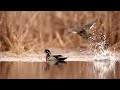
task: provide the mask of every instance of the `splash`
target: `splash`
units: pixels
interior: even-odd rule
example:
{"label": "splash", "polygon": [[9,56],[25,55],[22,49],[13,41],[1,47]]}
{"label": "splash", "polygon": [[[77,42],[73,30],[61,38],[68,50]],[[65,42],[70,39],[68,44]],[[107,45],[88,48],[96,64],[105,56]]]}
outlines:
{"label": "splash", "polygon": [[115,65],[117,60],[113,52],[111,52],[107,50],[108,51],[105,50],[101,52],[100,52],[95,55],[93,61],[94,59],[93,63],[95,72],[98,72],[98,76],[97,74],[98,78],[107,78],[109,72],[114,72],[114,79],[116,77],[115,74]]}
{"label": "splash", "polygon": [[[113,51],[108,50],[108,44],[106,42],[106,36],[102,34],[104,33],[99,33],[102,35],[102,40],[98,43],[96,43],[93,52],[94,50],[95,54],[93,58],[93,62],[95,73],[96,71],[97,73],[98,71],[98,75],[96,75],[96,72],[95,75],[95,79],[96,77],[99,78],[103,78],[101,79],[105,78],[103,79],[107,78],[109,72],[114,72],[114,79],[115,77],[115,66],[117,59],[115,55],[115,52]],[[94,40],[95,40],[95,38],[91,38]]]}

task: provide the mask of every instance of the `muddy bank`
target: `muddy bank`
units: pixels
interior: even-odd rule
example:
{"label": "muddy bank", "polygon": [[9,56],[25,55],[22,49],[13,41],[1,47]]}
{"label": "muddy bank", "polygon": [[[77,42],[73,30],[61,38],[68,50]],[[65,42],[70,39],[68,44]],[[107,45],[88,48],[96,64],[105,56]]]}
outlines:
{"label": "muddy bank", "polygon": [[[45,71],[44,68],[46,64],[44,63],[46,62],[0,62],[0,79],[89,79],[102,78],[101,76],[100,78],[100,74],[102,75],[100,71],[96,69],[95,68],[94,64],[93,62],[81,61],[68,61],[67,64],[62,65],[64,66],[53,66],[49,71]],[[103,78],[114,79],[115,78],[120,78],[120,69],[119,71],[120,66],[119,62],[116,62],[115,65],[114,69],[113,69],[109,71],[105,73],[107,74],[104,74]]]}

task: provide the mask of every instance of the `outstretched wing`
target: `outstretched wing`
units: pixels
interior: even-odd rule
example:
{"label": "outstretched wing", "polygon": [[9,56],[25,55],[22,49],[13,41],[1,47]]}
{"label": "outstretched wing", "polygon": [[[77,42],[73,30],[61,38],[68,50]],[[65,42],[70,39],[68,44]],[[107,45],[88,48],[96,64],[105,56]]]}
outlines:
{"label": "outstretched wing", "polygon": [[91,29],[94,25],[97,19],[98,18],[95,19],[84,26],[81,28],[85,30]]}
{"label": "outstretched wing", "polygon": [[81,27],[76,28],[78,29],[72,28],[72,33],[80,33],[78,32],[82,31]]}
{"label": "outstretched wing", "polygon": [[72,33],[77,33],[81,31],[81,27],[78,27],[78,23],[76,22],[74,22],[73,25],[72,29]]}
{"label": "outstretched wing", "polygon": [[69,32],[76,33],[78,33],[83,30],[82,29],[81,27],[78,27],[78,22],[75,22],[73,23],[71,28],[67,28],[65,29]]}

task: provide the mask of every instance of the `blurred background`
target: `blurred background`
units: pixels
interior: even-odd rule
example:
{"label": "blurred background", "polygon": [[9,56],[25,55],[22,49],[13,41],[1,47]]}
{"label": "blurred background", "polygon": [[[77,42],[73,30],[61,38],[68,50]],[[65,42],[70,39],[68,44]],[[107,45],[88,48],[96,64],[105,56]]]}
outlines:
{"label": "blurred background", "polygon": [[88,31],[92,33],[94,29],[96,35],[100,33],[98,32],[103,32],[106,36],[106,42],[112,47],[114,47],[116,45],[118,46],[117,50],[120,49],[120,23],[120,12],[118,11],[1,11],[0,14],[0,51],[18,51],[16,52],[24,51],[35,50],[39,50],[43,51],[46,48],[69,48],[85,48],[89,47],[89,44],[84,41],[81,37],[72,33],[68,32],[67,28],[71,28],[73,23],[76,21],[77,21],[79,26],[82,26],[89,22],[97,17],[98,17],[98,19],[94,28]]}
{"label": "blurred background", "polygon": [[[36,50],[43,52],[44,48],[51,48],[57,51],[60,47],[60,53],[61,51],[64,56],[63,52],[67,49],[70,53],[71,51],[68,50],[72,49],[74,52],[75,48],[79,50],[86,49],[88,50],[91,46],[91,42],[93,44],[97,42],[92,42],[88,40],[87,41],[82,39],[79,35],[75,34],[69,32],[69,29],[72,28],[74,22],[78,22],[78,26],[83,26],[91,21],[96,18],[98,18],[94,27],[90,30],[88,30],[89,33],[93,33],[96,37],[98,42],[97,43],[101,41],[103,36],[105,35],[106,37],[105,41],[109,44],[110,48],[112,48],[116,47],[116,50],[120,51],[120,12],[118,11],[1,11],[0,14],[0,56],[4,57],[8,55],[3,54],[4,51],[9,52],[15,52],[15,54],[19,52],[33,51]],[[0,78],[96,78],[96,76],[99,76],[99,72],[95,69],[93,64],[88,62],[69,62],[64,66],[66,67],[59,67],[55,66],[48,72],[44,71],[43,67],[45,66],[45,63],[31,62],[26,62],[28,63],[22,62],[2,62],[1,60],[0,65]],[[109,72],[107,78],[119,78],[120,76],[119,71],[119,63],[117,62],[115,66],[115,70]],[[86,54],[86,50],[85,51],[85,55],[79,59],[81,59],[86,57],[90,54]],[[38,57],[34,55],[36,54],[30,54],[27,56],[32,57]],[[104,64],[100,64],[101,68],[102,68],[107,69],[101,66]],[[12,56],[14,54],[9,54],[8,56]],[[21,56],[18,55],[17,58],[22,56],[23,56],[21,53]],[[11,59],[9,58],[5,58],[9,60]],[[43,54],[39,54],[40,56]],[[101,73],[104,73],[104,69],[103,72]],[[75,57],[74,60],[76,59]]]}

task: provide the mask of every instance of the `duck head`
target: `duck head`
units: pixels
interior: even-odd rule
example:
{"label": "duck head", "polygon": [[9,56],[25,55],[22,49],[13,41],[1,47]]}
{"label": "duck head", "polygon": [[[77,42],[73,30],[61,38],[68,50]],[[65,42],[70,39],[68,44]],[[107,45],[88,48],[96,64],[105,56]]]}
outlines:
{"label": "duck head", "polygon": [[50,56],[51,54],[50,50],[49,49],[45,49],[44,52],[45,54],[46,52],[46,58]]}

